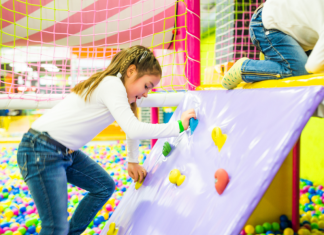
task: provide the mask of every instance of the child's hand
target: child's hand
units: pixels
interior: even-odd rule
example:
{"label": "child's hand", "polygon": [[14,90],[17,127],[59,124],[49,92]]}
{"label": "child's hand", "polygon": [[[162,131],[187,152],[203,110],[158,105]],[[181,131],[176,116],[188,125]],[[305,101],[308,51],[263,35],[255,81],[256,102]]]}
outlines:
{"label": "child's hand", "polygon": [[182,113],[181,118],[182,124],[184,128],[184,130],[187,130],[189,126],[189,122],[190,118],[192,118],[196,119],[196,114],[194,109],[190,109]]}
{"label": "child's hand", "polygon": [[132,163],[128,162],[128,172],[129,176],[134,180],[134,182],[140,181],[138,182],[142,183],[144,179],[145,178],[147,173],[145,169],[137,163]]}

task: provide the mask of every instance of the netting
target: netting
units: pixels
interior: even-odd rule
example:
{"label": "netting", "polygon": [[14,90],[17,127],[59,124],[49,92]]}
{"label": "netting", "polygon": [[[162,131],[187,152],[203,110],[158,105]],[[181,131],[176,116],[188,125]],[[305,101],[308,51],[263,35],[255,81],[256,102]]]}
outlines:
{"label": "netting", "polygon": [[252,43],[249,34],[249,26],[251,17],[257,8],[262,3],[266,0],[216,0],[216,34],[215,57],[215,64],[217,65],[238,60],[242,57],[247,57],[251,59],[259,59],[259,52],[256,47]]}
{"label": "netting", "polygon": [[200,23],[201,27],[200,26],[201,32],[201,82],[205,84],[206,77],[206,73],[210,73],[209,68],[211,68],[211,73],[213,70],[212,66],[215,65],[215,56],[216,24],[216,0],[200,0],[201,10],[201,19]]}
{"label": "netting", "polygon": [[197,84],[188,81],[189,69],[199,66],[200,59],[190,51],[189,40],[199,42],[199,34],[187,28],[191,20],[199,20],[199,15],[188,9],[188,2],[181,0],[118,0],[114,1],[98,0],[67,1],[63,0],[30,0],[26,1],[12,0],[2,0],[0,7],[0,60],[1,64],[0,73],[1,77],[0,86],[1,99],[7,99],[50,100],[61,99],[70,92],[71,88],[94,73],[105,69],[109,64],[113,55],[125,48],[135,45],[142,45],[151,49],[160,62],[163,72],[163,77],[156,90],[185,90]]}

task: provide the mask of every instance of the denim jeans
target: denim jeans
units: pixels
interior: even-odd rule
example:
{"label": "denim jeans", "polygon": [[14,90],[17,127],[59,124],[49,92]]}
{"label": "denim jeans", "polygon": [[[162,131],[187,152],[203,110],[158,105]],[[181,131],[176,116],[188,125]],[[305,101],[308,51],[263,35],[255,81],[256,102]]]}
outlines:
{"label": "denim jeans", "polygon": [[[28,132],[23,137],[18,149],[17,160],[19,168],[24,180],[27,184],[34,200],[42,223],[42,227],[40,235],[70,235],[81,234],[87,227],[97,213],[111,196],[115,189],[115,182],[105,170],[97,163],[79,150],[69,154],[64,154],[56,147],[40,138],[38,133],[36,136]],[[82,199],[69,222],[68,223],[67,204],[68,200],[67,187],[68,182],[88,191],[85,197]],[[42,133],[48,136],[50,136],[46,133]]]}
{"label": "denim jeans", "polygon": [[265,60],[247,60],[243,62],[241,72],[243,81],[248,82],[255,82],[265,80],[288,78],[286,77],[305,75],[309,73],[304,69],[308,58],[305,52],[295,39],[288,35],[278,30],[272,29],[265,29],[262,22],[262,12],[263,8],[261,8],[251,17],[250,27],[249,31],[252,42],[265,56]]}

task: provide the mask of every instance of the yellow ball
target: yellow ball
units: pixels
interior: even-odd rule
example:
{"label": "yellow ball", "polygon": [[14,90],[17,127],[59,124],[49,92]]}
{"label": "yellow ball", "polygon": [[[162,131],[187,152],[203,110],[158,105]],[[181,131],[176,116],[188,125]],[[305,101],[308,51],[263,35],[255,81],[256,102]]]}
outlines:
{"label": "yellow ball", "polygon": [[109,216],[109,214],[108,213],[104,213],[102,214],[105,220],[108,220]]}
{"label": "yellow ball", "polygon": [[294,231],[290,228],[286,228],[283,233],[285,235],[294,235]]}
{"label": "yellow ball", "polygon": [[245,232],[249,234],[253,234],[255,230],[253,226],[251,225],[247,225],[245,228]]}
{"label": "yellow ball", "polygon": [[324,227],[324,221],[322,220],[321,219],[318,223],[319,228],[323,229]]}
{"label": "yellow ball", "polygon": [[298,231],[298,235],[310,235],[311,234],[309,230],[305,229],[301,228],[303,229],[299,229]]}
{"label": "yellow ball", "polygon": [[10,218],[14,215],[13,214],[12,210],[7,210],[4,212],[4,216],[8,218]]}
{"label": "yellow ball", "polygon": [[319,220],[315,217],[312,217],[310,221],[312,223],[317,223],[318,221]]}
{"label": "yellow ball", "polygon": [[14,231],[12,235],[22,235],[19,231],[15,231],[15,233]]}
{"label": "yellow ball", "polygon": [[37,226],[36,228],[36,232],[39,233],[40,233],[41,229],[41,226]]}
{"label": "yellow ball", "polygon": [[300,198],[300,202],[302,205],[306,205],[305,204],[310,202],[308,198],[302,198],[301,200]]}

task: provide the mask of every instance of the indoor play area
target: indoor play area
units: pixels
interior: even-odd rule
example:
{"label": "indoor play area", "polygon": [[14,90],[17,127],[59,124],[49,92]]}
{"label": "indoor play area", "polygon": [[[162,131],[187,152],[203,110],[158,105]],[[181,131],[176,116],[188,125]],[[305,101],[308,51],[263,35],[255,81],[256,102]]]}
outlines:
{"label": "indoor play area", "polygon": [[[135,45],[144,45],[152,51],[162,67],[162,79],[147,97],[137,100],[138,109],[137,116],[140,121],[155,124],[178,120],[186,109],[194,109],[198,119],[191,119],[189,128],[177,137],[141,140],[139,148],[139,163],[148,171],[143,183],[134,183],[127,171],[127,153],[126,134],[116,122],[108,126],[81,149],[85,153],[105,169],[115,182],[115,191],[81,235],[267,235],[319,235],[324,233],[324,142],[324,74],[316,74],[250,83],[241,83],[235,90],[225,90],[221,84],[222,78],[238,59],[242,57],[258,60],[266,59],[250,39],[249,26],[252,15],[265,0],[84,0],[77,1],[51,0],[1,0],[0,7],[0,170],[0,235],[38,235],[42,228],[42,222],[28,187],[21,175],[17,162],[17,150],[22,137],[31,127],[32,123],[68,96],[75,85],[107,67],[118,52]],[[70,220],[79,203],[88,192],[72,184],[68,184],[68,220]]]}

